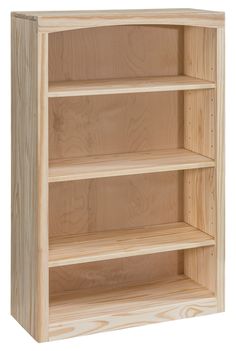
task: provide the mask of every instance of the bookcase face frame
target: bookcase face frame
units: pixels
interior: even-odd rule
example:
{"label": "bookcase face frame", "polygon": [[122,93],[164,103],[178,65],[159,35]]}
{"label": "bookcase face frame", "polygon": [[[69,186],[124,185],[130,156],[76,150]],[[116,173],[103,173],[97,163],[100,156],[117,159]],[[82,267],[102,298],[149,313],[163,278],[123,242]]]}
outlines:
{"label": "bookcase face frame", "polygon": [[128,12],[20,13],[12,14],[12,264],[12,314],[37,341],[45,341],[154,322],[166,320],[223,311],[224,307],[224,17],[222,13],[191,10],[153,11],[145,10]]}

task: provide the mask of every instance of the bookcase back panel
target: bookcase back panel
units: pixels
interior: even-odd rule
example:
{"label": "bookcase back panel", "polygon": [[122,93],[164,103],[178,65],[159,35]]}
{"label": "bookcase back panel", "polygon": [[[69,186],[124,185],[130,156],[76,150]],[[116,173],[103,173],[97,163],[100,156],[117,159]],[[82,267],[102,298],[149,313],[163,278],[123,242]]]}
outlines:
{"label": "bookcase back panel", "polygon": [[94,155],[144,151],[153,150],[183,147],[184,138],[183,135],[183,101],[184,99],[183,92],[163,92],[161,93],[125,94],[118,95],[54,98],[49,100],[49,159],[58,159],[78,157]]}
{"label": "bookcase back panel", "polygon": [[184,268],[183,251],[164,252],[163,253],[126,258],[111,260],[75,265],[53,268],[50,269],[50,294],[53,294],[76,290],[81,291],[86,290],[90,293],[94,293],[94,288],[103,291],[107,289],[121,288],[131,286],[137,284],[143,284],[164,278],[178,275],[183,273]]}
{"label": "bookcase back panel", "polygon": [[183,220],[183,171],[178,172],[167,172],[161,173],[98,179],[81,181],[75,181],[49,184],[49,231],[50,235],[70,234],[136,227],[147,225],[175,222]]}
{"label": "bookcase back panel", "polygon": [[153,25],[141,26],[130,25],[128,26],[118,26],[80,29],[76,30],[49,34],[49,81],[78,80],[110,78],[135,77],[177,75],[182,73],[183,67],[183,27],[175,26],[157,26]]}

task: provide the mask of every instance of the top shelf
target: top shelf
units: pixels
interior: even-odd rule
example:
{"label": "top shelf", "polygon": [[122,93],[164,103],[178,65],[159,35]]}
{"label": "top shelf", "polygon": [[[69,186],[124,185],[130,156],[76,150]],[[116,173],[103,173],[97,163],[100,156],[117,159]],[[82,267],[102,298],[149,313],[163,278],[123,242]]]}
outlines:
{"label": "top shelf", "polygon": [[49,82],[48,97],[63,97],[78,96],[99,95],[118,94],[135,93],[156,92],[203,89],[211,89],[216,87],[216,83],[205,80],[182,75],[180,76],[175,76],[135,78],[109,79],[99,80],[77,81]]}

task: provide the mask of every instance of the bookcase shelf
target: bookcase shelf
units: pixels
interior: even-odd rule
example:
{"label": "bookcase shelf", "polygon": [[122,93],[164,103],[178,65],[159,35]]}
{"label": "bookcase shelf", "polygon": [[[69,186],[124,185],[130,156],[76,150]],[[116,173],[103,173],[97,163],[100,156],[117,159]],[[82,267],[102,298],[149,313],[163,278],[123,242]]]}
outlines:
{"label": "bookcase shelf", "polygon": [[169,224],[122,230],[118,230],[101,232],[69,235],[70,234],[53,236],[50,242],[49,249],[49,267],[54,267],[73,264],[98,261],[126,257],[156,253],[161,252],[187,249],[215,245],[215,241],[213,237],[183,222],[178,222]]}
{"label": "bookcase shelf", "polygon": [[[62,332],[68,328],[71,336],[83,334],[89,334],[93,332],[104,331],[115,322],[121,328],[129,325],[129,321],[135,319],[137,325],[160,321],[173,320],[180,312],[186,317],[198,316],[202,308],[207,305],[209,309],[214,305],[216,299],[212,293],[204,287],[183,275],[174,277],[153,283],[114,290],[102,292],[88,291],[81,293],[76,291],[68,294],[51,296],[50,313],[49,332],[51,339],[57,339],[57,333]],[[79,321],[83,322],[84,328],[81,330],[79,326]],[[64,336],[67,337],[67,332]]]}
{"label": "bookcase shelf", "polygon": [[49,182],[55,182],[77,180],[127,175],[169,171],[213,167],[215,166],[215,162],[211,159],[199,154],[183,149],[171,149],[169,150],[163,150],[146,152],[108,155],[84,157],[79,159],[75,159],[55,160],[50,163],[49,172]]}
{"label": "bookcase shelf", "polygon": [[70,12],[18,12],[12,14],[12,283],[11,309],[13,317],[39,342],[146,324],[224,311],[224,13],[186,9],[170,10],[149,10]]}
{"label": "bookcase shelf", "polygon": [[215,83],[208,81],[187,76],[166,76],[164,77],[133,78],[129,79],[125,78],[121,79],[99,80],[77,81],[50,82],[49,84],[48,97],[55,97],[78,96],[95,95],[122,94],[129,93],[159,92],[170,91],[187,90],[206,89],[215,88]]}

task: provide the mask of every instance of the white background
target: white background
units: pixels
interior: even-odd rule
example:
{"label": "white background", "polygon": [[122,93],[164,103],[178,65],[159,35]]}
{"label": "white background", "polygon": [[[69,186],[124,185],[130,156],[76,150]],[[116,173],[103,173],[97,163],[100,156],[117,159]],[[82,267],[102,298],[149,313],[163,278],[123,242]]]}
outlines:
{"label": "white background", "polygon": [[[0,139],[0,291],[0,350],[21,349],[25,351],[42,350],[72,351],[99,350],[179,350],[236,350],[236,323],[235,319],[236,309],[236,229],[235,225],[236,209],[236,106],[236,2],[228,0],[190,0],[182,1],[120,0],[75,1],[71,0],[60,1],[40,0],[1,0],[0,5]],[[222,11],[226,11],[226,312],[207,316],[139,327],[75,338],[50,343],[38,344],[26,333],[10,315],[10,15],[10,11],[39,10],[79,10],[149,8],[197,8]]]}

